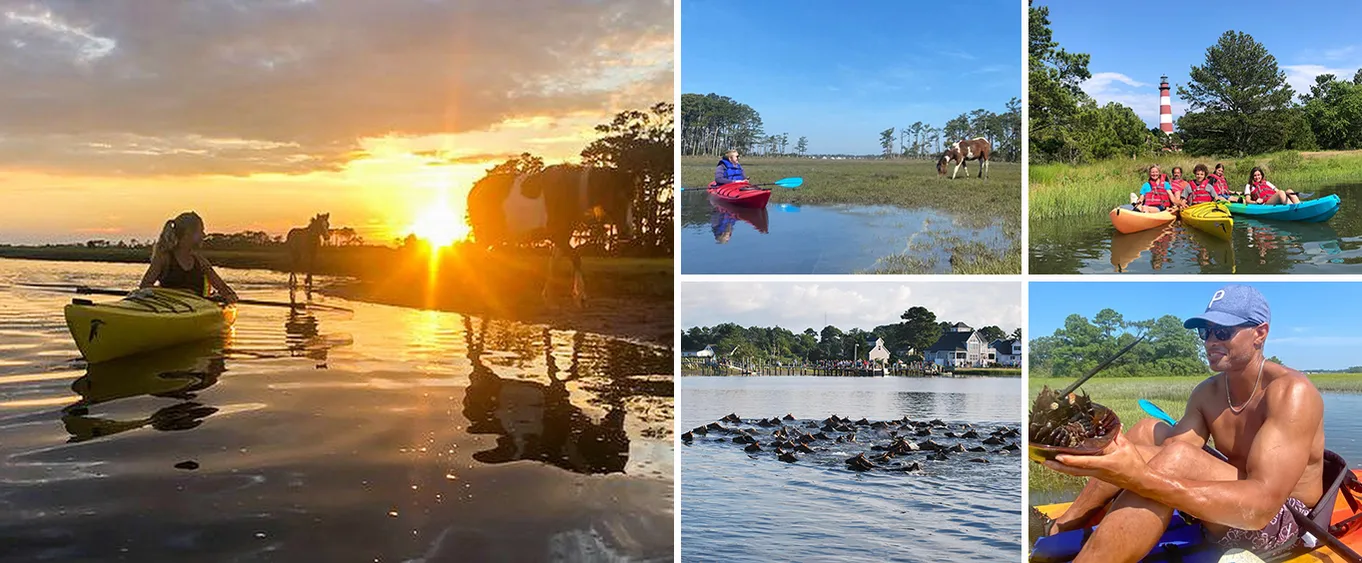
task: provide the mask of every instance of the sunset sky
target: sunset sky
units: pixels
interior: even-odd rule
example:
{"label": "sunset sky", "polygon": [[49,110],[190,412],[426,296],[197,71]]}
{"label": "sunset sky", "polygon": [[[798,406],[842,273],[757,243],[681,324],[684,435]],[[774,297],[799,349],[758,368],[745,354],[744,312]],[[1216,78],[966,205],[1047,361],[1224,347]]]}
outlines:
{"label": "sunset sky", "polygon": [[67,1],[5,3],[0,9],[0,190],[0,243],[37,243],[153,237],[165,220],[189,208],[202,214],[210,232],[257,230],[280,234],[318,212],[330,212],[332,227],[352,226],[369,241],[390,242],[426,214],[462,217],[467,188],[491,166],[526,150],[552,163],[574,158],[595,135],[591,128],[621,111],[673,100],[673,5],[669,2],[610,0],[483,2],[424,0],[215,0],[180,4],[129,0]]}

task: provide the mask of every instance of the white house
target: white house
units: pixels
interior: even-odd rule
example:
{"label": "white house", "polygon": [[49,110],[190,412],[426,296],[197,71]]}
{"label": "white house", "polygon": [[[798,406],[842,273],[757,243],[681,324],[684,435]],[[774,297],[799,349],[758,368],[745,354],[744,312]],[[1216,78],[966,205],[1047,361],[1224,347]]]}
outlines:
{"label": "white house", "polygon": [[1011,366],[1021,366],[1022,344],[1020,340],[1010,339],[999,339],[992,342],[989,346],[995,351],[996,361],[999,365]]}
{"label": "white house", "polygon": [[884,345],[883,338],[876,340],[875,346],[868,354],[868,359],[873,362],[883,362],[887,363],[891,354]]}
{"label": "white house", "polygon": [[712,358],[716,355],[712,345],[708,345],[702,350],[693,352],[683,351],[681,356],[684,358],[692,357],[693,358]]}
{"label": "white house", "polygon": [[996,353],[973,328],[963,323],[957,323],[944,332],[937,342],[923,352],[924,360],[947,368],[964,367],[981,367],[996,362]]}

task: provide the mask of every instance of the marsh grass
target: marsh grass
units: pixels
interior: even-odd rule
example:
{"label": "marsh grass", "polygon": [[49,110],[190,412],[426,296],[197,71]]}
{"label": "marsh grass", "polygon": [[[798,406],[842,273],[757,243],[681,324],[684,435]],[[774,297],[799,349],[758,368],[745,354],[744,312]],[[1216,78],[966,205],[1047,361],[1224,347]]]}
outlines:
{"label": "marsh grass", "polygon": [[[741,160],[745,170],[756,182],[769,182],[788,177],[803,177],[804,185],[796,189],[774,188],[770,202],[818,205],[890,205],[908,208],[929,207],[946,211],[965,221],[982,226],[1001,220],[1005,225],[1014,224],[1020,232],[1021,166],[1017,163],[995,162],[991,164],[987,181],[975,178],[977,163],[971,163],[971,177],[952,180],[938,178],[934,161],[898,159],[888,160],[822,160],[803,158],[769,158],[755,157]],[[685,188],[702,188],[712,181],[717,157],[683,157],[681,181]]]}
{"label": "marsh grass", "polygon": [[[1084,385],[1081,391],[1089,394],[1095,401],[1112,409],[1127,428],[1147,415],[1137,406],[1140,399],[1149,399],[1176,419],[1181,418],[1185,410],[1188,397],[1197,384],[1205,379],[1200,377],[1137,377],[1104,379],[1099,375]],[[1070,490],[1075,494],[1085,484],[1085,479],[1061,474],[1028,460],[1029,468],[1028,485],[1031,491],[1045,493],[1049,496]],[[1362,393],[1362,374],[1348,373],[1310,374],[1311,380],[1321,392]],[[1073,379],[1032,377],[1028,381],[1029,397],[1035,397],[1045,385],[1053,389],[1061,389],[1071,383]]]}
{"label": "marsh grass", "polygon": [[1195,158],[1182,155],[1141,160],[1109,160],[1082,166],[1058,164],[1032,165],[1029,172],[1029,206],[1031,220],[1052,220],[1063,217],[1107,212],[1114,207],[1128,202],[1130,193],[1137,192],[1147,177],[1147,166],[1156,162],[1166,174],[1175,166],[1182,166],[1186,177],[1191,177],[1193,168],[1199,162],[1213,170],[1216,163],[1224,163],[1231,190],[1241,190],[1253,166],[1261,166],[1275,185],[1307,192],[1312,190],[1311,186],[1344,181],[1355,181],[1362,176],[1362,154],[1354,151],[1312,153],[1282,152],[1241,159],[1223,158]]}

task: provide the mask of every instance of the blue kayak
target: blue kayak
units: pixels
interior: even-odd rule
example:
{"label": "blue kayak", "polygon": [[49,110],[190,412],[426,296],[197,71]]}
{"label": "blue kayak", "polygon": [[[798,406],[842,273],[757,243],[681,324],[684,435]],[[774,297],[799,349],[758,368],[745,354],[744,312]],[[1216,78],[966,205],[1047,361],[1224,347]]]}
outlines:
{"label": "blue kayak", "polygon": [[1338,212],[1341,201],[1338,195],[1330,195],[1319,199],[1304,201],[1297,204],[1283,204],[1269,205],[1234,203],[1227,204],[1231,214],[1269,220],[1307,222],[1324,222],[1331,218]]}

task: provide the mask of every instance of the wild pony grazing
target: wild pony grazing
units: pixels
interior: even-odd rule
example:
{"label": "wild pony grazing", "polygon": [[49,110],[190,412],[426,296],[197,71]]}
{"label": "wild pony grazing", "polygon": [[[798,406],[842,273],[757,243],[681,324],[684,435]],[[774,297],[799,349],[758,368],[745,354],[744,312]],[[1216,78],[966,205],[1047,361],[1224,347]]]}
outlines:
{"label": "wild pony grazing", "polygon": [[954,179],[961,166],[965,167],[966,176],[968,176],[968,169],[967,160],[979,160],[980,168],[979,177],[986,179],[991,151],[991,145],[985,137],[977,137],[970,140],[963,140],[953,143],[940,157],[937,164],[938,176],[944,176],[947,164],[952,161],[957,163],[951,174],[951,179]]}
{"label": "wild pony grazing", "polygon": [[524,244],[547,240],[554,245],[542,293],[547,302],[554,265],[560,253],[567,254],[573,265],[573,299],[580,306],[585,304],[586,295],[579,254],[572,245],[572,237],[577,228],[592,219],[615,226],[625,239],[632,237],[633,210],[637,181],[632,173],[620,169],[588,167],[564,164],[551,166],[532,174],[498,174],[488,176],[474,184],[468,196],[468,216],[475,239],[488,246]]}
{"label": "wild pony grazing", "polygon": [[305,272],[305,286],[309,292],[312,287],[312,278],[317,252],[324,239],[329,236],[329,213],[323,213],[313,217],[306,228],[293,228],[288,232],[285,243],[290,256],[290,289],[297,285],[297,273],[301,271]]}

